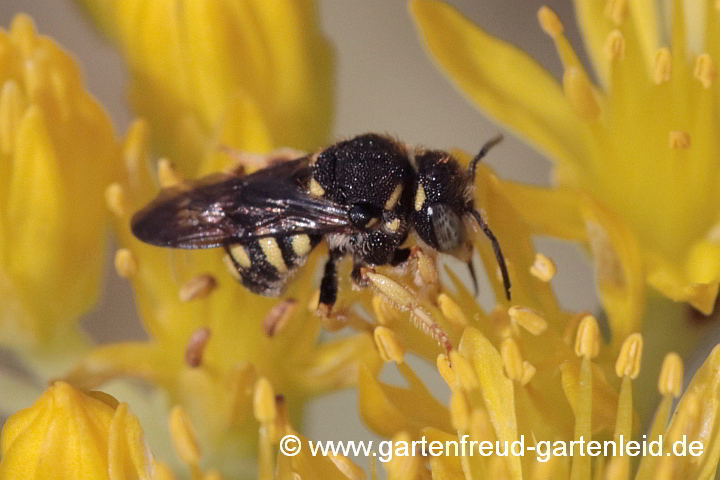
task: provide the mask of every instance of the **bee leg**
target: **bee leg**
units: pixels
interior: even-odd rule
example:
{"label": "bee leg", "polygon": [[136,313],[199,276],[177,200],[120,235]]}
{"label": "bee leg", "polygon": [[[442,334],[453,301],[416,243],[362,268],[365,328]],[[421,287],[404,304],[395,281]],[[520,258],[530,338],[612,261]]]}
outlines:
{"label": "bee leg", "polygon": [[329,316],[333,306],[335,304],[337,297],[338,283],[336,262],[344,255],[344,252],[337,250],[331,250],[327,261],[324,268],[324,272],[320,286],[320,294],[319,303],[317,309],[317,313],[325,317]]}
{"label": "bee leg", "polygon": [[397,266],[406,262],[409,260],[411,253],[411,248],[401,248],[394,251],[393,257],[390,261],[390,266]]}

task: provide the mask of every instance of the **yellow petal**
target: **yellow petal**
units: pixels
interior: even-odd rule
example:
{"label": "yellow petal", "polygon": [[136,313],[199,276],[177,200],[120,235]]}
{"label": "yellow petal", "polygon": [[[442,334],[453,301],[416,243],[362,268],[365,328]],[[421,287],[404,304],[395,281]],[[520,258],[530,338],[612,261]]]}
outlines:
{"label": "yellow petal", "polygon": [[614,213],[589,197],[584,198],[583,209],[590,248],[594,255],[597,286],[610,322],[613,352],[617,351],[626,337],[632,333],[639,331],[645,307],[645,285],[643,275],[643,261],[638,243],[632,230]]}
{"label": "yellow petal", "polygon": [[579,196],[571,190],[562,188],[550,189],[501,180],[497,185],[497,192],[503,196],[522,217],[524,221],[535,233],[557,237],[569,240],[585,240],[586,236],[585,226],[579,206]]}
{"label": "yellow petal", "polygon": [[523,52],[506,43],[489,36],[447,4],[432,0],[413,0],[410,5],[414,19],[427,48],[459,88],[478,106],[489,113],[493,118],[507,125],[549,154],[550,158],[562,164],[572,164],[584,161],[588,153],[588,147],[592,142],[589,131],[585,123],[577,121],[577,117],[568,104],[561,88],[549,73]]}
{"label": "yellow petal", "polygon": [[417,438],[421,428],[431,426],[447,432],[453,431],[448,412],[444,406],[435,400],[427,389],[414,374],[410,368],[403,364],[397,367],[409,382],[409,388],[401,388],[381,383],[365,368],[361,368],[358,383],[358,404],[361,416],[372,430],[386,437],[391,437],[397,433],[403,431],[409,432],[413,438]]}

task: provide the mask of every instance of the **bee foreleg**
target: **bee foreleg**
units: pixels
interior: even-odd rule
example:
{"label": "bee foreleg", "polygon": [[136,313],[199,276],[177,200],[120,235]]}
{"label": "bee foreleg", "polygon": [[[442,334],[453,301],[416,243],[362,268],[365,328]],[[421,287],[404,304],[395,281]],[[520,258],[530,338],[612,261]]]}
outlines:
{"label": "bee foreleg", "polygon": [[408,261],[410,257],[411,253],[411,248],[403,248],[395,250],[395,251],[391,260],[390,261],[390,265],[394,267],[404,263]]}
{"label": "bee foreleg", "polygon": [[320,294],[319,303],[317,309],[317,313],[323,316],[327,317],[330,313],[336,301],[337,297],[338,283],[336,262],[345,254],[340,250],[331,250],[327,261],[324,268],[324,271],[320,286]]}

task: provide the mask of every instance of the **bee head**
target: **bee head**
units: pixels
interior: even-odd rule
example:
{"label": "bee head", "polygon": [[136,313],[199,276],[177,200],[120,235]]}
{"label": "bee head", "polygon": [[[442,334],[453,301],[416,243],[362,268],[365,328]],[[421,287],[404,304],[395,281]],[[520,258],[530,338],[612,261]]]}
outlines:
{"label": "bee head", "polygon": [[413,223],[415,230],[422,240],[431,247],[441,252],[457,254],[459,249],[466,249],[467,233],[463,218],[473,207],[469,178],[455,159],[446,152],[440,151],[424,151],[416,155],[418,174],[414,204]]}

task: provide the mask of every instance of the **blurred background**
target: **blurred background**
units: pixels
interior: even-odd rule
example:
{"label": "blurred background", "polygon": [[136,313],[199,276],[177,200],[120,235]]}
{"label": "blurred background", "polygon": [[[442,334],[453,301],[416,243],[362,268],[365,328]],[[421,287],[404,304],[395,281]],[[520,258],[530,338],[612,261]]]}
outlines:
{"label": "blurred background", "polygon": [[[505,141],[486,158],[500,177],[547,185],[551,166],[544,157],[484,117],[460,95],[431,63],[418,40],[404,0],[318,0],[322,28],[336,47],[336,101],[334,137],[339,139],[370,131],[392,134],[407,142],[448,150],[457,146],[473,154],[487,139],[499,132],[505,133]],[[118,136],[123,136],[132,118],[126,101],[127,73],[121,58],[93,29],[74,3],[62,0],[1,0],[0,5],[0,24],[7,29],[15,13],[24,12],[32,16],[40,33],[50,36],[75,55],[85,72],[87,87],[112,115]],[[537,8],[546,3],[556,11],[566,27],[566,34],[579,51],[581,43],[575,24],[570,0],[450,0],[459,10],[494,36],[504,39],[526,51],[559,79],[562,71],[552,41],[540,29],[536,16]],[[109,249],[105,290],[100,304],[85,320],[85,325],[99,341],[142,338],[144,333],[136,318],[129,283],[115,275]],[[559,271],[552,283],[562,305],[571,309],[598,310],[591,269],[579,247],[538,237],[536,243],[538,250],[554,259]],[[355,412],[355,391],[345,391],[317,400],[310,407],[306,433],[316,439],[354,440],[374,438],[364,428]],[[446,398],[444,382],[429,378],[440,398]],[[368,466],[365,459],[357,459],[361,465]],[[481,287],[489,298],[489,287]]]}

